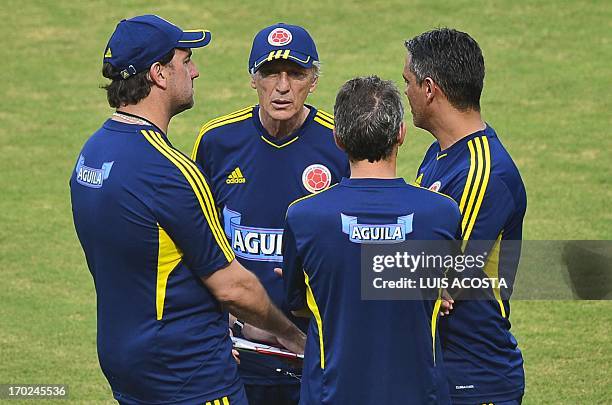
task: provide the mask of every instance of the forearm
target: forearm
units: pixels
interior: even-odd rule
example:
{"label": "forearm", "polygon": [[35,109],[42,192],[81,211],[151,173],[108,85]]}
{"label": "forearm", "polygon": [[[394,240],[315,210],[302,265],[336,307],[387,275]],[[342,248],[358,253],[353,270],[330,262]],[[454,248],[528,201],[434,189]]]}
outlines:
{"label": "forearm", "polygon": [[240,283],[241,285],[235,287],[235,298],[224,302],[225,305],[231,313],[239,319],[258,328],[266,330],[280,337],[292,339],[300,332],[271,301],[262,285],[254,275],[249,274],[250,280]]}
{"label": "forearm", "polygon": [[204,283],[218,300],[227,308],[232,315],[258,328],[267,330],[277,336],[280,343],[287,348],[295,352],[302,352],[305,344],[305,336],[279,309],[274,306],[257,277],[234,260],[225,268],[218,271],[207,277],[201,278]]}

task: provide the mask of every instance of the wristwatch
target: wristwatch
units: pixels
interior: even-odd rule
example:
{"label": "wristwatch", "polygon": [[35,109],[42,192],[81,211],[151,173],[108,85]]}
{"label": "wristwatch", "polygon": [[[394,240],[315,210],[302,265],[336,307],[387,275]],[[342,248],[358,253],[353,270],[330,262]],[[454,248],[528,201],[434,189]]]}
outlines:
{"label": "wristwatch", "polygon": [[231,328],[234,335],[236,337],[242,336],[242,330],[244,326],[245,322],[242,321],[238,319],[237,318]]}

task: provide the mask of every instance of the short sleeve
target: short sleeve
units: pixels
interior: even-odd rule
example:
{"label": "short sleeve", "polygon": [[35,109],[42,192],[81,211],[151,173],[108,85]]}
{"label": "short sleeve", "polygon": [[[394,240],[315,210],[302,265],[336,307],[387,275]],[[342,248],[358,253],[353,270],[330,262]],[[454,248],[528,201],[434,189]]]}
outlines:
{"label": "short sleeve", "polygon": [[176,168],[170,168],[162,184],[158,186],[154,204],[155,215],[158,220],[160,231],[166,232],[182,253],[184,262],[190,270],[200,277],[211,274],[215,271],[227,266],[234,258],[234,254],[226,238],[221,226],[215,206],[215,202],[205,177],[197,166],[185,157]]}
{"label": "short sleeve", "polygon": [[206,131],[204,131],[205,125],[200,132],[196,140],[192,153],[191,159],[195,161],[201,168],[204,174],[210,178],[211,176],[211,165],[210,165],[212,158],[210,150],[210,146],[208,141],[210,137],[205,135]]}
{"label": "short sleeve", "polygon": [[283,279],[285,288],[287,304],[290,310],[300,310],[306,308],[306,287],[303,269],[303,261],[298,252],[297,245],[294,233],[290,225],[289,218],[286,219],[283,235],[283,244],[282,248],[283,260]]}
{"label": "short sleeve", "polygon": [[[465,195],[461,192],[457,192],[458,187],[454,190],[450,190],[454,198],[460,201],[461,219],[461,236],[464,255],[476,257],[485,255],[486,259],[484,267],[477,266],[471,271],[464,271],[460,276],[465,278],[472,277],[486,277],[498,274],[499,256],[499,240],[501,240],[504,229],[515,209],[513,198],[505,184],[499,177],[492,175],[485,181],[481,182],[481,187],[477,188],[473,187],[471,189],[462,185],[461,189],[470,194]],[[495,274],[488,274],[494,270]]]}
{"label": "short sleeve", "polygon": [[465,198],[465,203],[460,205],[462,217],[461,222],[461,235],[463,240],[483,240],[496,241],[515,209],[513,197],[503,181],[498,176],[490,176],[486,185],[486,190],[479,190],[473,198],[471,195]]}

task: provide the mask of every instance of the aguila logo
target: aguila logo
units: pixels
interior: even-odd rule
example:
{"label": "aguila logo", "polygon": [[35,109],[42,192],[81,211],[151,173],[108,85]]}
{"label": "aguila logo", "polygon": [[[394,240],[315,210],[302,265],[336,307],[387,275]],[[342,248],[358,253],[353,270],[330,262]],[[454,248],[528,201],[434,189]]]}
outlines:
{"label": "aguila logo", "polygon": [[283,46],[289,44],[292,40],[292,34],[287,30],[283,28],[275,28],[268,36],[268,41],[270,45],[277,46]]}
{"label": "aguila logo", "polygon": [[302,181],[304,186],[310,193],[314,193],[325,189],[330,186],[331,180],[331,173],[329,169],[325,166],[321,164],[314,164],[307,167],[303,172],[302,177]]}
{"label": "aguila logo", "polygon": [[441,182],[439,181],[435,181],[429,188],[429,190],[437,192],[439,192],[439,191],[441,187]]}

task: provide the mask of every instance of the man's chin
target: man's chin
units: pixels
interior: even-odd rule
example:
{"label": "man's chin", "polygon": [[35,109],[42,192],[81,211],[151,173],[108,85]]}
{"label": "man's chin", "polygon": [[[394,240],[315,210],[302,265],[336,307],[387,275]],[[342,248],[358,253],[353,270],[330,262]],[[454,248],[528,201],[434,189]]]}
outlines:
{"label": "man's chin", "polygon": [[297,113],[298,112],[292,109],[269,109],[271,110],[266,110],[266,112],[273,120],[280,121],[286,121],[292,119]]}
{"label": "man's chin", "polygon": [[192,108],[194,105],[194,101],[193,99],[188,103],[182,104],[176,107],[173,114],[172,113],[173,116]]}

